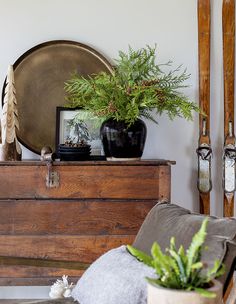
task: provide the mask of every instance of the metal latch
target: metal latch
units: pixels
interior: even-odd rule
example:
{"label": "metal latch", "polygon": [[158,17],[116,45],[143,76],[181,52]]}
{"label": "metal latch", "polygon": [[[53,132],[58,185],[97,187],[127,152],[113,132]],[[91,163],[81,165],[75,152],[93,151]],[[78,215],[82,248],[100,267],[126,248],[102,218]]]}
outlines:
{"label": "metal latch", "polygon": [[55,153],[53,153],[51,148],[47,146],[46,146],[42,148],[41,153],[41,161],[46,161],[47,168],[46,183],[46,187],[49,188],[55,188],[59,187],[59,174],[55,171],[52,170],[53,164],[54,159],[55,161]]}
{"label": "metal latch", "polygon": [[236,162],[235,164],[236,156],[236,149],[234,145],[233,144],[229,144],[224,147],[223,160],[223,186],[224,192],[230,193],[234,192],[236,188],[235,176]]}
{"label": "metal latch", "polygon": [[55,188],[59,187],[59,176],[58,172],[54,171],[52,171],[52,162],[47,162],[47,166],[48,170],[46,177],[46,187],[49,188]]}
{"label": "metal latch", "polygon": [[212,187],[211,174],[211,167],[212,151],[211,147],[207,144],[201,144],[196,151],[198,156],[198,183],[197,181],[198,190],[203,193],[207,193],[211,191]]}

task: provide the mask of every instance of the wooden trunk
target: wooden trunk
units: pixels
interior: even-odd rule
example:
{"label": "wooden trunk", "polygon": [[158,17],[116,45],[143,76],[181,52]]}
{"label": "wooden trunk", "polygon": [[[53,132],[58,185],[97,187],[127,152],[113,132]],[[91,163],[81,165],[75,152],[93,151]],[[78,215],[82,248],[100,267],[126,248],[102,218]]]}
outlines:
{"label": "wooden trunk", "polygon": [[171,166],[174,162],[159,160],[154,161],[124,162],[54,162],[50,170],[50,175],[53,180],[48,179],[48,167],[46,163],[37,161],[7,162],[0,162],[0,285],[47,285],[64,274],[69,275],[75,281],[94,260],[109,249],[125,244],[132,243],[136,234],[148,212],[158,200],[170,200],[170,184]]}

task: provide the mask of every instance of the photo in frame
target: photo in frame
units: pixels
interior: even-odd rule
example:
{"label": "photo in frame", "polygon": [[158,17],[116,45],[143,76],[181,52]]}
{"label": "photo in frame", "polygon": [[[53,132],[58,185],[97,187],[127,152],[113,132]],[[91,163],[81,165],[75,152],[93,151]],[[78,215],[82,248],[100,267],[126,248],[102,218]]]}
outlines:
{"label": "photo in frame", "polygon": [[82,141],[86,142],[87,144],[91,145],[91,158],[97,157],[103,159],[103,152],[102,145],[100,137],[100,132],[101,120],[96,117],[92,117],[86,110],[79,108],[74,109],[70,108],[60,107],[56,107],[56,151],[58,155],[58,144],[64,144],[70,142],[74,144],[78,143]]}

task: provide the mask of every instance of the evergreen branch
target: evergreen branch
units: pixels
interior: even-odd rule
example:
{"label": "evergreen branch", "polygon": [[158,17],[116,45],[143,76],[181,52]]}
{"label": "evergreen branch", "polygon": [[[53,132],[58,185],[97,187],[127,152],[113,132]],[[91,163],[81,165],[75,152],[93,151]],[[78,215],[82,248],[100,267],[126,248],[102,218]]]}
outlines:
{"label": "evergreen branch", "polygon": [[65,84],[66,98],[68,102],[67,106],[72,108],[81,107],[104,119],[112,118],[119,121],[124,121],[130,126],[141,116],[156,122],[151,113],[154,109],[158,115],[166,112],[170,119],[177,117],[182,117],[186,119],[192,119],[192,112],[196,111],[200,111],[198,107],[195,103],[189,101],[187,97],[179,91],[186,87],[185,81],[191,76],[180,66],[166,73],[161,69],[166,66],[171,68],[172,62],[169,61],[165,64],[156,64],[156,47],[145,46],[147,47],[137,50],[133,50],[130,46],[127,53],[120,51],[119,58],[115,60],[116,66],[111,74],[103,72],[86,77],[74,74]]}

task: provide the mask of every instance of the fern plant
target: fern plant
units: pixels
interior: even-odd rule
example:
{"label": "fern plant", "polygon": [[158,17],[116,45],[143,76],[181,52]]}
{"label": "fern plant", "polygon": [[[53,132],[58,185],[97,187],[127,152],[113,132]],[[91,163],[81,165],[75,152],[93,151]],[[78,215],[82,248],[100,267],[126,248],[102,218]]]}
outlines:
{"label": "fern plant", "polygon": [[[195,103],[188,101],[188,98],[178,90],[186,87],[185,82],[189,77],[185,70],[181,71],[181,67],[167,73],[162,72],[162,65],[155,64],[156,54],[156,47],[147,46],[136,51],[130,47],[127,54],[121,51],[119,53],[119,57],[116,61],[116,65],[112,74],[104,72],[86,77],[75,75],[65,83],[65,90],[67,94],[68,106],[73,108],[80,107],[84,108],[94,115],[100,117],[105,120],[111,118],[117,121],[124,121],[130,126],[141,116],[156,122],[153,116],[153,111],[158,114],[167,113],[170,119],[180,116],[186,119],[192,119],[192,111],[199,111],[198,107]],[[171,61],[164,65],[171,66]]]}
{"label": "fern plant", "polygon": [[140,261],[151,267],[153,267],[157,276],[156,280],[152,278],[147,278],[148,281],[153,284],[172,289],[181,289],[189,291],[195,291],[206,297],[215,297],[214,293],[207,290],[211,285],[213,279],[223,274],[225,270],[225,266],[217,260],[214,263],[214,267],[203,272],[202,270],[207,267],[201,260],[201,254],[206,235],[206,230],[208,219],[206,218],[203,222],[199,231],[194,235],[191,243],[188,249],[185,251],[182,245],[177,250],[175,243],[175,239],[173,236],[170,241],[170,247],[166,249],[167,254],[163,253],[159,245],[155,241],[151,249],[151,256],[150,256],[139,250],[127,244],[128,251]]}

